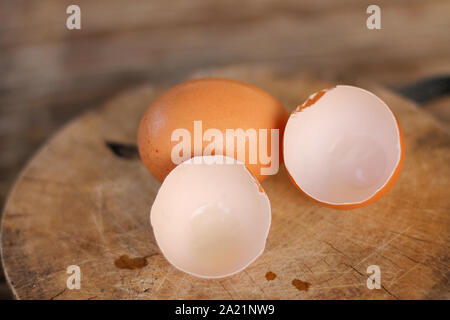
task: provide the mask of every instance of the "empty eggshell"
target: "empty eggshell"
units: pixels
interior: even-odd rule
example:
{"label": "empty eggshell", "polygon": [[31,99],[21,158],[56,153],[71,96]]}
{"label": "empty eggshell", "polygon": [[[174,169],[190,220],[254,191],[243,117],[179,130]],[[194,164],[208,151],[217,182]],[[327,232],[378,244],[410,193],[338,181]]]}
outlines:
{"label": "empty eggshell", "polygon": [[242,270],[255,260],[264,250],[271,222],[271,211],[269,199],[257,181],[246,168],[244,164],[228,157],[218,155],[214,156],[195,157],[184,162],[171,171],[162,184],[151,209],[151,224],[159,247],[168,261],[178,269],[195,276],[205,278],[217,278],[229,276]]}
{"label": "empty eggshell", "polygon": [[285,164],[289,174],[296,186],[308,196],[322,204],[341,209],[353,209],[367,204],[383,196],[395,182],[399,175],[402,166],[404,154],[404,143],[400,126],[394,114],[382,100],[366,90],[351,86],[341,85],[331,89],[320,91],[312,96],[292,113],[285,128],[283,145]]}

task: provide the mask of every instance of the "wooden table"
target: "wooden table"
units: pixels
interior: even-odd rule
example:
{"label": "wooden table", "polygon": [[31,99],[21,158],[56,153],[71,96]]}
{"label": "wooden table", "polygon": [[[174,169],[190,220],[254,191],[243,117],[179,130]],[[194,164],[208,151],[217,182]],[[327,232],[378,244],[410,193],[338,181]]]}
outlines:
{"label": "wooden table", "polygon": [[[193,1],[108,1],[108,7],[101,1],[77,0],[82,10],[82,31],[68,31],[65,26],[66,4],[57,0],[36,1],[17,1],[7,0],[0,3],[0,111],[0,203],[4,201],[13,181],[24,164],[40,145],[64,123],[83,112],[98,106],[111,97],[126,89],[147,83],[175,83],[196,69],[234,63],[272,65],[288,73],[307,72],[328,80],[343,79],[351,81],[366,79],[392,87],[431,75],[450,72],[450,45],[448,38],[450,4],[445,0],[422,1],[418,0],[378,1],[382,11],[382,30],[370,31],[365,28],[365,7],[359,0],[331,1],[264,0],[256,2],[199,0]],[[449,118],[449,99],[430,103],[429,110],[446,122]],[[0,274],[0,297],[3,290]]]}
{"label": "wooden table", "polygon": [[[390,105],[398,117],[405,135],[406,153],[404,169],[396,186],[383,198],[374,204],[352,211],[341,211],[321,206],[306,198],[294,187],[284,169],[262,183],[271,201],[273,222],[265,251],[261,257],[244,271],[232,277],[218,280],[198,279],[175,269],[163,257],[156,244],[149,222],[149,209],[160,185],[147,171],[130,148],[123,154],[110,144],[134,145],[139,117],[164,88],[148,87],[133,90],[114,99],[104,107],[74,120],[47,143],[30,162],[15,185],[5,208],[2,229],[2,247],[5,270],[16,297],[26,299],[296,299],[420,299],[449,298],[448,268],[450,231],[448,191],[450,187],[450,135],[430,116],[410,102],[386,90],[370,84],[360,84],[376,93]],[[263,68],[233,67],[197,73],[194,77],[220,76],[243,80],[264,88],[280,99],[290,111],[312,94],[333,84],[301,74],[289,77]],[[68,290],[66,267],[76,265],[81,268],[82,286],[80,290]],[[369,290],[366,285],[367,268],[372,265],[380,266],[382,279],[380,290]]]}

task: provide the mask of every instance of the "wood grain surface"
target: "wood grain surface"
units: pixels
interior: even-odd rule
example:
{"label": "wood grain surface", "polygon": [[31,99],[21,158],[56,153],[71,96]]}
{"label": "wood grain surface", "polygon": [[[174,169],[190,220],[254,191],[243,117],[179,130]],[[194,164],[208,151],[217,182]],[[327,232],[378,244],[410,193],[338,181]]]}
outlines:
{"label": "wood grain surface", "polygon": [[66,27],[66,8],[70,3],[58,0],[1,0],[0,5],[0,145],[0,203],[4,200],[18,172],[29,158],[45,140],[66,122],[85,111],[94,108],[119,91],[147,83],[174,83],[199,68],[221,66],[233,63],[255,63],[273,65],[289,70],[315,73],[327,78],[366,78],[388,86],[398,86],[426,76],[450,72],[450,43],[448,39],[450,4],[449,0],[387,0],[375,1],[382,9],[382,30],[368,30],[365,25],[367,3],[359,0],[307,0],[264,0],[252,1],[230,0],[174,0],[170,1],[114,0],[103,1],[76,0],[82,11],[82,29],[70,31]]}
{"label": "wood grain surface", "polygon": [[[450,136],[435,120],[410,102],[381,87],[363,83],[358,83],[376,93],[390,105],[398,117],[405,133],[406,153],[404,169],[396,185],[386,196],[374,204],[351,211],[339,211],[321,206],[302,196],[290,182],[283,167],[277,175],[262,183],[271,201],[273,219],[265,253],[244,271],[232,277],[219,280],[201,280],[174,269],[160,253],[149,224],[149,211],[159,186],[138,159],[117,156],[107,145],[107,141],[134,145],[139,118],[150,103],[164,88],[152,86],[143,86],[116,97],[103,107],[90,112],[69,123],[33,157],[20,176],[7,201],[2,222],[2,250],[4,267],[15,296],[21,299],[283,299],[424,299],[449,298],[449,257],[450,227],[449,214]],[[262,87],[278,98],[291,110],[313,92],[333,84],[304,73],[286,75],[263,68],[239,66],[196,73],[192,77],[215,75],[243,80]],[[74,264],[80,266],[82,274],[81,290],[66,289],[66,267]],[[366,268],[370,265],[381,266],[381,290],[368,290]]]}
{"label": "wood grain surface", "polygon": [[[297,72],[313,72],[327,79],[372,79],[392,88],[427,76],[450,73],[450,48],[448,38],[450,7],[448,0],[377,0],[382,10],[382,30],[370,31],[365,28],[366,4],[358,0],[323,0],[319,1],[275,0],[242,1],[238,0],[147,1],[135,0],[109,0],[107,5],[102,1],[77,0],[82,12],[82,30],[68,31],[65,25],[67,3],[59,0],[2,0],[0,6],[0,147],[0,203],[2,207],[9,191],[20,170],[39,146],[69,120],[87,110],[94,108],[122,90],[146,83],[175,83],[198,68],[236,63],[262,63]],[[449,100],[444,98],[425,106],[439,121],[449,124]],[[0,299],[5,298],[6,286],[0,266]]]}

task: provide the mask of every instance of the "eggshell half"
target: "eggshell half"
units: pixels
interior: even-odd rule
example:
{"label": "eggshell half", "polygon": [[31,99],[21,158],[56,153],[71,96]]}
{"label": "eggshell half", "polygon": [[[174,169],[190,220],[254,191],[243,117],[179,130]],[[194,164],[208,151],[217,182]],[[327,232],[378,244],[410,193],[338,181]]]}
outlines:
{"label": "eggshell half", "polygon": [[285,165],[292,180],[299,189],[314,200],[322,204],[339,209],[349,209],[361,207],[381,197],[393,186],[399,175],[403,162],[405,148],[400,124],[390,108],[379,98],[369,91],[351,86],[341,85],[331,89],[323,90],[314,94],[291,114],[285,129],[283,146]]}
{"label": "eggshell half", "polygon": [[166,258],[171,264],[180,270],[195,276],[205,278],[219,278],[229,276],[242,270],[255,260],[264,250],[271,222],[271,211],[269,199],[257,181],[246,168],[244,164],[223,156],[209,156],[207,157],[195,157],[184,162],[171,171],[163,183],[151,208],[151,224],[159,247]]}

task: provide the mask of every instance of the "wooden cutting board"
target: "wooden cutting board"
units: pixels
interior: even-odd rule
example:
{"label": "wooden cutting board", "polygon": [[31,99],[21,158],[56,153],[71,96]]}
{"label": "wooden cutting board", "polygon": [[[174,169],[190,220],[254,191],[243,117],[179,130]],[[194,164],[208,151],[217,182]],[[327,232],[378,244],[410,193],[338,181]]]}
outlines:
{"label": "wooden cutting board", "polygon": [[[149,224],[149,211],[159,186],[138,159],[133,148],[119,148],[115,143],[134,144],[138,122],[143,112],[164,88],[142,87],[120,95],[103,107],[75,119],[45,144],[24,169],[11,192],[3,213],[2,234],[3,263],[9,283],[16,297],[23,299],[331,299],[394,299],[449,298],[450,191],[450,135],[432,118],[410,102],[385,89],[376,86],[358,84],[374,92],[387,102],[398,116],[406,137],[406,157],[403,171],[396,185],[385,197],[371,205],[351,211],[339,211],[321,206],[306,198],[291,184],[284,168],[262,183],[272,203],[272,224],[265,253],[243,272],[222,280],[201,280],[180,272],[170,265],[160,253]],[[243,80],[264,88],[282,101],[289,110],[305,100],[310,94],[331,84],[306,75],[286,76],[261,68],[232,67],[197,74],[193,77],[213,75]],[[66,289],[67,268],[72,264],[81,268],[81,289]],[[369,265],[378,265],[381,271],[381,289],[368,290],[366,283]]]}

